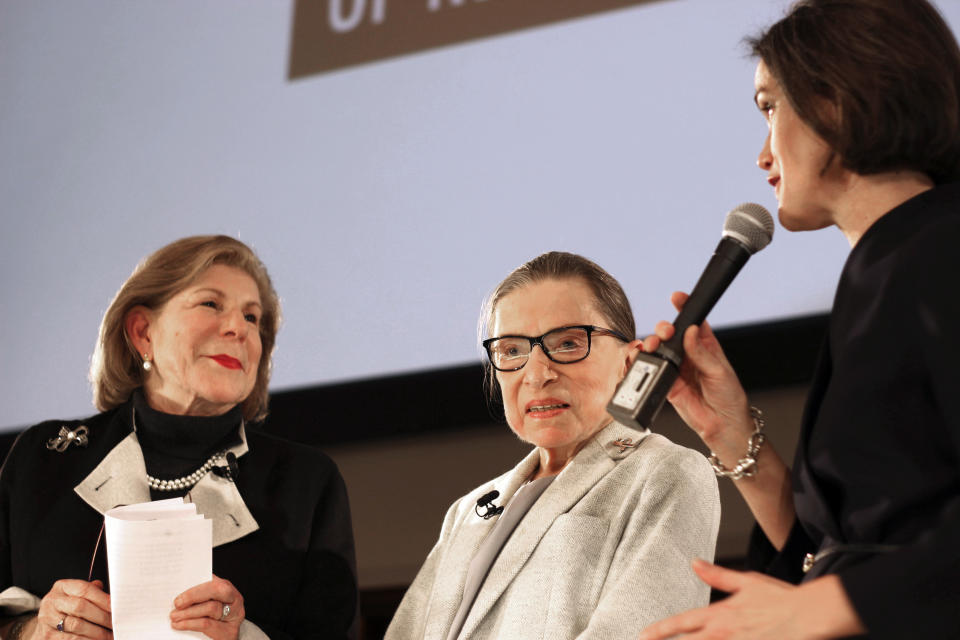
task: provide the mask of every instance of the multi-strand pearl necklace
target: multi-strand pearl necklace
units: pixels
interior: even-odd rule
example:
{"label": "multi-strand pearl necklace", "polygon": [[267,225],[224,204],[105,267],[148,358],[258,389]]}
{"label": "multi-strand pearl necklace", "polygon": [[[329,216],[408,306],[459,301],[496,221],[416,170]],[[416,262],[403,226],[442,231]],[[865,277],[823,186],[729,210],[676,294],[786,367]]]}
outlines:
{"label": "multi-strand pearl necklace", "polygon": [[226,453],[226,449],[212,455],[199,469],[188,475],[173,479],[167,480],[162,480],[147,474],[148,483],[151,489],[162,491],[174,491],[192,488],[198,482],[211,470],[217,461],[223,459]]}
{"label": "multi-strand pearl necklace", "polygon": [[[196,484],[212,469],[216,462],[223,459],[228,451],[221,450],[210,457],[199,469],[188,475],[173,479],[167,480],[162,480],[146,473],[148,484],[151,489],[161,491],[175,491],[192,488]],[[132,420],[133,430],[136,431],[136,413],[134,408],[132,415]],[[241,429],[244,423],[241,420]]]}

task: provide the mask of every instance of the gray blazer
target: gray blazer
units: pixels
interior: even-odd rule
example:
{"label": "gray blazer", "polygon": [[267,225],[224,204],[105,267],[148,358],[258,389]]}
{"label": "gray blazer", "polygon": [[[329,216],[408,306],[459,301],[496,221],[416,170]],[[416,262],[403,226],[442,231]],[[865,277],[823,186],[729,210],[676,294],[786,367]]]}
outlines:
{"label": "gray blazer", "polygon": [[[703,455],[673,443],[658,434],[641,433],[613,422],[593,437],[555,479],[520,522],[492,566],[461,631],[460,640],[496,639],[635,638],[644,627],[661,618],[708,603],[710,589],[695,576],[689,564],[695,556],[712,561],[721,513],[716,478]],[[536,448],[512,470],[460,498],[448,509],[438,540],[401,603],[386,634],[386,640],[444,640],[461,601],[468,564],[495,521],[479,518],[474,511],[478,498],[494,488],[501,493],[497,505],[506,505],[540,461]],[[632,448],[613,444],[631,438]]]}

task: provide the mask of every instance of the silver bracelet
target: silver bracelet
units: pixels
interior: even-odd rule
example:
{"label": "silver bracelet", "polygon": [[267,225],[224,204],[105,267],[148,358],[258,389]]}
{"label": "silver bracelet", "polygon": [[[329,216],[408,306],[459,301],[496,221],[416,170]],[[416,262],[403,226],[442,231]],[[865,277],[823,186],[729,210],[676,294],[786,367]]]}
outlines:
{"label": "silver bracelet", "polygon": [[765,425],[761,412],[758,408],[751,406],[750,411],[754,422],[755,428],[748,441],[748,446],[746,455],[738,461],[734,469],[727,469],[719,460],[718,456],[712,452],[708,459],[717,477],[724,477],[738,480],[744,477],[751,477],[757,474],[757,456],[766,438],[762,431]]}

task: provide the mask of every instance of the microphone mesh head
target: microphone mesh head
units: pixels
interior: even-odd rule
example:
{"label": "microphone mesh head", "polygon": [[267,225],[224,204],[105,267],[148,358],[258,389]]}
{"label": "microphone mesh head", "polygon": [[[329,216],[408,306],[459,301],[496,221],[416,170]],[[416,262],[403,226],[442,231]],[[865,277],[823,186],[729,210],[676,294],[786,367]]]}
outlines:
{"label": "microphone mesh head", "polygon": [[763,206],[753,203],[744,203],[736,207],[728,213],[724,225],[723,236],[732,238],[740,242],[752,254],[764,248],[771,242],[774,229],[774,223],[771,215]]}

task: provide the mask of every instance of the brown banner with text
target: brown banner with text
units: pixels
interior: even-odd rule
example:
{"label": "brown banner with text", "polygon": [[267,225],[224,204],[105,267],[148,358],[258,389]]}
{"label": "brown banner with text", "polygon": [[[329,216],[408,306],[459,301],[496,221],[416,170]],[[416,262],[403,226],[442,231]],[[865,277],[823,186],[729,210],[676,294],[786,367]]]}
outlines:
{"label": "brown banner with text", "polygon": [[409,53],[606,11],[644,4],[658,0],[295,0],[289,78],[293,79]]}

